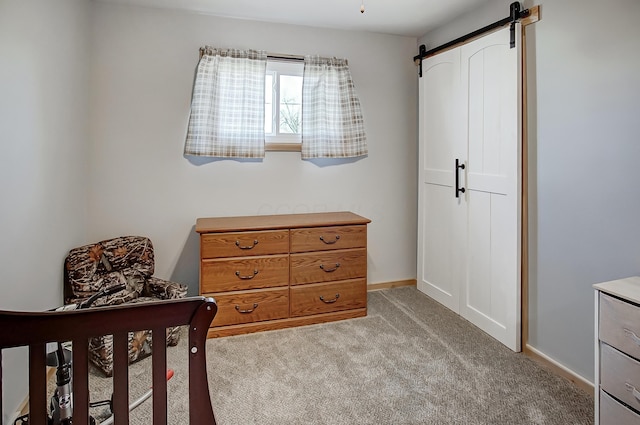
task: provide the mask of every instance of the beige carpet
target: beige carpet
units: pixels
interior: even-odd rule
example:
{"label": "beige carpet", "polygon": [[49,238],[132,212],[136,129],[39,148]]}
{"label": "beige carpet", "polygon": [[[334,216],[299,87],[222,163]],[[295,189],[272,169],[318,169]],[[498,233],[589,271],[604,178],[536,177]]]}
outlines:
{"label": "beige carpet", "polygon": [[[523,355],[512,352],[467,322],[413,288],[405,287],[369,293],[369,313],[368,317],[332,323],[211,340],[207,341],[208,373],[213,406],[219,425],[278,424],[536,424],[581,425],[593,423],[593,403],[591,398],[567,381],[543,369]],[[182,337],[180,346],[169,348],[169,365],[177,371],[170,384],[169,423],[188,424],[188,409],[186,403],[186,338]],[[132,366],[130,370],[132,397],[145,391],[149,384],[147,359]],[[110,380],[99,376],[97,372],[91,378],[94,400],[110,393]],[[132,413],[132,424],[150,424],[150,401]]]}

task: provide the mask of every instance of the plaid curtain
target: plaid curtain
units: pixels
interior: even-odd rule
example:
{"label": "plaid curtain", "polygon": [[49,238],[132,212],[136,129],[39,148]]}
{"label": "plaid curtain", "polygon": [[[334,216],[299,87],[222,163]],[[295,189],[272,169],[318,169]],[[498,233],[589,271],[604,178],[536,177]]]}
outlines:
{"label": "plaid curtain", "polygon": [[219,49],[206,46],[201,49],[202,56],[198,64],[193,90],[190,115],[184,153],[188,155],[245,158],[264,158],[264,137],[265,108],[264,104],[265,78],[267,56],[265,51],[226,49]]}
{"label": "plaid curtain", "polygon": [[302,158],[319,158],[324,157],[335,158],[363,156],[368,154],[363,118],[359,102],[346,59],[326,58],[315,56],[306,56],[303,79],[302,117]]}

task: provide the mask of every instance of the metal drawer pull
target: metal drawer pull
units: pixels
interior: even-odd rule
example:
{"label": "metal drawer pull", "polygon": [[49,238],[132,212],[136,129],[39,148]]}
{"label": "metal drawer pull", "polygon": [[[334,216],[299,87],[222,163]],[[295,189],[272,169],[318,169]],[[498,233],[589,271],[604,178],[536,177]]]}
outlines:
{"label": "metal drawer pull", "polygon": [[258,306],[258,303],[254,303],[253,306],[253,308],[249,309],[240,309],[240,306],[238,305],[235,306],[235,308],[239,313],[244,314],[252,313]]}
{"label": "metal drawer pull", "polygon": [[631,391],[633,395],[636,399],[640,401],[640,392],[632,385],[628,383],[625,383],[627,390]]}
{"label": "metal drawer pull", "polygon": [[326,300],[325,300],[323,296],[321,296],[318,298],[322,301],[327,304],[335,303],[338,299],[340,295],[337,292],[334,299]]}
{"label": "metal drawer pull", "polygon": [[258,240],[254,240],[253,243],[253,245],[249,246],[244,246],[240,245],[240,241],[238,239],[235,243],[236,246],[243,250],[248,250],[253,248],[258,244]]}
{"label": "metal drawer pull", "polygon": [[255,269],[252,275],[240,275],[240,271],[236,271],[235,274],[239,279],[244,280],[249,280],[254,278],[259,272],[257,269]]}
{"label": "metal drawer pull", "polygon": [[326,244],[334,244],[340,239],[340,235],[335,235],[335,240],[328,240],[330,241],[325,240],[323,236],[320,236],[320,240]]}
{"label": "metal drawer pull", "polygon": [[322,263],[319,267],[324,271],[328,273],[336,271],[340,266],[340,263],[335,263],[335,267],[331,269],[325,269],[324,265]]}
{"label": "metal drawer pull", "polygon": [[632,331],[626,328],[623,328],[624,332],[628,333],[633,341],[637,344],[636,345],[640,346],[640,337],[639,337]]}

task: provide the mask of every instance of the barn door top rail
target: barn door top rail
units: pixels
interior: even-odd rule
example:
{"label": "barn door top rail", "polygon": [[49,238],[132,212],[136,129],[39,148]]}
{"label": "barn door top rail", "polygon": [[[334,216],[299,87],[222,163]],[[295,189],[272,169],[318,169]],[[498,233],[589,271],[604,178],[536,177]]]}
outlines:
{"label": "barn door top rail", "polygon": [[437,53],[493,30],[509,24],[511,25],[511,34],[510,43],[512,48],[515,47],[515,23],[530,15],[530,9],[521,10],[520,2],[513,2],[510,6],[510,14],[509,16],[463,36],[442,45],[434,48],[427,51],[424,44],[420,45],[419,50],[419,54],[412,59],[419,65],[419,76],[422,77],[422,60]]}

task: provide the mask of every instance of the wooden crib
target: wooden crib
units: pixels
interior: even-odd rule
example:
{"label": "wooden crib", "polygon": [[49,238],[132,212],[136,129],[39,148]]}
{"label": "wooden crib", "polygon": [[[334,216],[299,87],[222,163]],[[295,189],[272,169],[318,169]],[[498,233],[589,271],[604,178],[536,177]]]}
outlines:
{"label": "wooden crib", "polygon": [[[67,311],[25,312],[0,311],[0,423],[3,417],[2,391],[8,389],[2,381],[2,349],[25,346],[29,347],[29,425],[47,425],[46,346],[48,342],[73,341],[73,425],[89,425],[89,380],[88,341],[90,337],[112,334],[114,339],[113,410],[115,423],[125,425],[129,423],[128,350],[128,332],[143,329],[151,329],[154,335],[164,335],[167,327],[188,325],[189,375],[189,424],[194,425],[211,425],[215,423],[207,380],[205,346],[208,328],[218,309],[213,298],[193,297],[191,298]],[[167,367],[166,348],[165,344],[154,344],[152,353],[153,425],[165,425],[167,421],[167,388],[166,373]]]}

